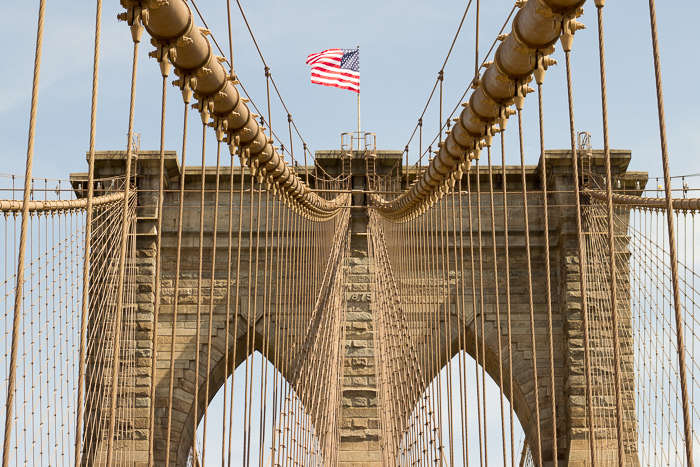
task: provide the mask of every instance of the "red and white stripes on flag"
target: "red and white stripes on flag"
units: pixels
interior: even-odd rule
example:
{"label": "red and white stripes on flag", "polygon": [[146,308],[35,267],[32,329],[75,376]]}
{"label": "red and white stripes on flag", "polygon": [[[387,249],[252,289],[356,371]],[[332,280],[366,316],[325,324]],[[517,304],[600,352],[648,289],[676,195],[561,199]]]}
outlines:
{"label": "red and white stripes on flag", "polygon": [[319,53],[312,54],[307,57],[306,63],[312,67],[311,72],[311,83],[335,87],[360,93],[359,49],[329,49]]}

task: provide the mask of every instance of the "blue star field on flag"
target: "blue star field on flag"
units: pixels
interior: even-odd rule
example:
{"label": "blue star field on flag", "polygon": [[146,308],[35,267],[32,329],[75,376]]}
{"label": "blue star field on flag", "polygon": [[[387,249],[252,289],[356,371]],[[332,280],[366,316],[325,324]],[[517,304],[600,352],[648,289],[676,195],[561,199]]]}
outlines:
{"label": "blue star field on flag", "polygon": [[341,69],[347,69],[352,71],[359,72],[359,49],[341,49],[343,53],[340,66]]}
{"label": "blue star field on flag", "polygon": [[311,83],[336,87],[353,91],[359,93],[360,89],[359,54],[359,49],[329,49],[320,53],[312,54],[307,57],[306,63],[312,66],[311,73]]}

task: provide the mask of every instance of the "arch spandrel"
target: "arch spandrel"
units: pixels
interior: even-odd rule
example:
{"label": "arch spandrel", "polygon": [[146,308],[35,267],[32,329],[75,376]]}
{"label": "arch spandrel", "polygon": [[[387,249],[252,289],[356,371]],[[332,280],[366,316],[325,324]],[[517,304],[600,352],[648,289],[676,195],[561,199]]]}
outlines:
{"label": "arch spandrel", "polygon": [[[575,319],[576,296],[571,293],[572,285],[577,281],[576,272],[571,270],[570,260],[575,254],[570,230],[571,224],[564,221],[557,225],[557,232],[550,232],[552,248],[552,276],[554,287],[552,297],[554,309],[557,402],[562,401],[564,405],[559,414],[559,457],[565,456],[580,430],[571,416],[577,412],[568,412],[566,405],[571,403],[571,395],[578,397],[580,389],[573,386],[574,380],[566,372],[582,359],[576,348]],[[441,271],[453,271],[457,269],[460,273],[447,276],[440,292],[440,305],[428,311],[437,315],[437,325],[440,329],[439,338],[443,345],[433,366],[420,363],[425,370],[427,380],[435,376],[460,349],[464,349],[472,358],[477,357],[480,363],[485,358],[475,353],[473,323],[469,323],[460,334],[458,325],[454,318],[462,308],[467,321],[471,321],[472,307],[470,250],[466,239],[461,251],[465,256],[458,261],[451,257],[439,266]],[[513,401],[514,409],[529,439],[534,439],[534,427],[532,358],[527,288],[524,282],[527,275],[523,261],[524,244],[513,239],[509,252],[511,260],[511,282],[513,322],[512,327],[513,334],[514,376],[515,380]],[[548,410],[551,418],[551,410],[547,405],[546,378],[549,360],[546,351],[546,328],[542,327],[547,318],[545,301],[542,292],[544,279],[540,269],[542,265],[542,234],[538,221],[534,220],[530,226],[532,243],[533,275],[534,305],[537,349],[540,383],[540,417],[543,428],[542,433],[543,461],[552,455],[546,450],[552,436],[546,433]],[[235,295],[235,286],[226,293],[225,280],[225,269],[228,265],[225,241],[223,246],[217,247],[217,268],[215,273],[214,310],[214,332],[216,344],[212,346],[212,366],[209,392],[205,399],[202,381],[206,372],[201,368],[206,358],[201,358],[206,349],[200,347],[200,385],[198,389],[201,401],[197,409],[198,415],[214,395],[216,387],[221,385],[225,374],[230,372],[233,366],[225,372],[221,363],[226,354],[221,343],[224,339],[222,332],[226,322],[223,318],[222,299],[228,293]],[[486,346],[485,353],[486,370],[494,380],[498,380],[501,368],[505,382],[510,380],[507,361],[498,366],[497,332],[495,326],[494,290],[492,284],[493,270],[488,258],[490,251],[490,233],[487,213],[482,213],[483,236],[483,272],[477,273],[476,277],[483,276],[484,309]],[[178,327],[183,326],[183,342],[176,342],[176,353],[187,349],[187,344],[192,342],[193,330],[191,317],[196,308],[195,293],[198,281],[196,272],[197,262],[191,260],[198,246],[194,238],[195,234],[191,232],[183,239],[186,270],[182,271],[181,283]],[[347,388],[349,409],[355,409],[355,413],[376,411],[377,397],[375,388],[366,386],[376,368],[370,358],[364,356],[369,346],[365,342],[347,343],[347,361],[367,361],[367,365],[349,378],[365,381],[356,383],[361,387]],[[169,336],[168,314],[172,315],[173,297],[172,270],[175,244],[172,237],[176,231],[171,229],[164,232],[170,237],[164,241],[164,274],[159,331],[158,353],[169,356],[170,341]],[[273,301],[265,302],[264,294],[255,295],[255,281],[249,293],[246,275],[251,265],[248,260],[251,256],[249,240],[244,237],[241,258],[241,283],[237,285],[241,289],[238,300],[239,316],[239,338],[245,331],[247,317],[245,313],[249,303],[257,303],[258,308],[275,305]],[[376,298],[369,286],[370,279],[355,282],[349,281],[348,287],[366,302],[348,302],[348,315],[353,314],[352,321],[362,321]],[[350,419],[352,430],[348,432],[348,442],[355,435],[359,445],[370,439],[379,446],[378,418],[367,415],[357,415]],[[263,330],[260,320],[261,311],[257,311],[255,327],[256,336],[253,348],[259,350],[264,348],[264,341],[271,342],[276,339],[278,327],[273,321],[267,331]],[[172,417],[173,426],[184,428],[195,425],[192,415],[193,407],[183,403],[180,411]],[[163,420],[167,420],[161,404],[168,397],[162,386],[158,385],[156,397],[156,430],[162,430]],[[203,322],[207,324],[209,288],[211,284],[207,276],[207,264],[205,264],[202,285],[204,301],[202,308]],[[275,344],[271,344],[270,357],[277,366],[282,368],[283,376],[288,379],[293,378],[293,371],[285,371],[283,365],[285,361],[291,361],[299,355],[273,357]],[[504,288],[503,277],[505,268],[502,263],[502,237],[497,224],[497,244],[499,248],[499,287]],[[193,359],[176,363],[176,376],[180,378],[187,372],[194,373]],[[185,378],[176,387],[176,393],[194,392],[194,380]],[[365,260],[355,262],[358,276],[367,275],[371,270],[371,264]],[[287,275],[283,264],[276,263],[276,255],[268,256],[267,274],[280,268]],[[506,313],[504,303],[505,292],[500,292],[501,329],[505,328]],[[367,323],[353,322],[353,334],[367,334]],[[421,281],[436,287],[424,277],[414,277],[414,282],[404,282],[399,285],[410,289]],[[445,326],[444,315],[450,316],[452,340],[445,353],[445,343],[450,332]],[[565,211],[571,200],[549,203],[551,209]],[[512,238],[523,231],[514,220],[510,228]],[[204,263],[211,261],[211,249],[207,247],[207,240],[205,234]],[[145,313],[152,297],[145,297],[138,305]],[[529,195],[531,209],[538,209],[537,194]],[[290,299],[283,298],[296,305],[281,311],[290,315],[297,312],[296,303]],[[354,255],[358,245],[354,237],[361,238],[353,232],[351,249]],[[236,365],[246,353],[239,347],[236,351]],[[167,374],[169,365],[161,362],[157,372]],[[456,240],[450,236],[445,243],[452,251]],[[455,289],[457,280],[462,281],[464,290],[458,293]],[[511,219],[517,219],[518,206],[515,202]],[[147,330],[148,318],[144,312],[142,328]],[[426,258],[419,255],[413,262],[427,263]],[[361,407],[354,407],[354,396],[365,405]],[[502,355],[507,353],[503,332],[502,337]],[[259,291],[264,290],[264,281],[257,281]],[[149,249],[144,247],[144,257],[153,257],[152,253],[146,253]],[[299,333],[307,332],[310,328],[297,327]],[[159,440],[156,450],[163,449],[163,440]],[[554,179],[554,183],[565,183],[564,178]],[[465,239],[469,238],[469,230],[462,230]],[[226,233],[219,232],[219,239],[226,239]],[[182,452],[178,458],[185,459],[188,453]],[[235,310],[235,300],[231,299],[230,307]],[[477,288],[477,305],[480,298],[480,289]],[[291,332],[292,327],[281,326],[284,330]],[[252,255],[258,253],[253,242]],[[171,445],[176,445],[179,441],[173,437]],[[462,220],[467,227],[466,211]],[[517,196],[509,196],[509,206],[512,198],[518,200]],[[509,394],[508,388],[504,387],[504,395]],[[325,326],[318,326],[315,330],[323,330]],[[479,328],[477,335],[479,343],[481,332]],[[371,334],[360,339],[372,339]],[[445,303],[450,303],[449,309],[445,309]],[[220,220],[220,225],[226,225],[225,221]],[[258,263],[261,273],[264,267]],[[264,243],[259,252],[264,251]],[[233,359],[229,349],[229,359]],[[340,423],[348,423],[347,418]],[[201,345],[207,343],[203,338]],[[404,242],[402,246],[411,245]],[[144,398],[144,404],[149,402]],[[434,288],[431,293],[436,293]]]}
{"label": "arch spandrel", "polygon": [[[464,351],[474,363],[478,362],[479,379],[482,366],[496,387],[502,387],[503,395],[512,405],[515,414],[528,440],[537,438],[533,409],[534,401],[532,394],[532,377],[531,353],[515,350],[513,360],[513,400],[510,399],[510,363],[507,357],[507,335],[502,335],[502,361],[499,369],[499,359],[495,321],[495,313],[485,312],[484,331],[486,346],[482,347],[480,320],[475,331],[471,297],[465,297],[465,303],[458,308],[465,310],[465,319],[458,318],[456,294],[450,292],[449,309],[443,304],[435,307],[431,311],[437,313],[441,318],[438,325],[439,341],[444,344],[451,338],[449,345],[440,345],[436,360],[434,356],[435,349],[427,349],[428,353],[422,355],[421,370],[424,382],[422,392],[413,394],[414,398],[408,405],[416,406],[430,384],[437,380],[439,376],[456,357],[460,351]],[[545,405],[545,399],[541,396],[541,416],[550,409]],[[502,305],[501,319],[504,324],[502,332],[505,328],[505,301]],[[451,331],[445,325],[444,316],[446,312],[450,318]],[[530,337],[529,332],[523,337],[527,340],[519,343],[521,348],[529,342]],[[513,348],[517,347],[518,341],[515,336]],[[474,373],[465,376],[469,379],[474,378]],[[503,386],[499,382],[501,373],[503,377]],[[551,453],[543,452],[543,456],[550,457]],[[496,407],[491,407],[492,410],[501,410]],[[547,440],[543,438],[543,443],[547,445]],[[537,352],[546,351],[544,347]],[[477,320],[481,315],[477,313]]]}
{"label": "arch spandrel", "polygon": [[[293,367],[295,360],[294,355],[289,355],[276,350],[275,343],[282,339],[292,339],[295,332],[283,323],[278,326],[274,319],[263,319],[261,309],[254,324],[247,330],[246,313],[239,310],[238,331],[235,340],[233,334],[235,321],[233,306],[229,318],[229,345],[225,352],[226,338],[225,314],[215,312],[212,328],[211,353],[212,357],[208,375],[206,371],[208,343],[204,336],[208,333],[208,320],[202,320],[200,330],[201,335],[199,355],[199,376],[197,418],[197,426],[201,421],[204,413],[226,380],[242,365],[257,352],[269,361],[282,378],[293,386],[298,379],[297,369]],[[175,374],[171,440],[171,459],[176,455],[177,465],[186,465],[192,443],[192,429],[195,425],[194,417],[195,331],[187,325],[190,317],[185,316],[177,325],[184,324],[177,334]],[[170,339],[163,339],[157,363],[155,414],[157,419],[155,435],[157,446],[164,446],[164,437],[167,432],[168,391],[170,383]],[[304,391],[298,391],[302,406],[313,407],[312,395]],[[172,328],[161,320],[163,326],[162,335],[169,336]],[[164,451],[156,451],[156,460],[165,461]],[[291,312],[295,307],[290,305],[281,311],[281,315]],[[173,311],[163,308],[164,319]],[[206,393],[207,381],[209,389]]]}

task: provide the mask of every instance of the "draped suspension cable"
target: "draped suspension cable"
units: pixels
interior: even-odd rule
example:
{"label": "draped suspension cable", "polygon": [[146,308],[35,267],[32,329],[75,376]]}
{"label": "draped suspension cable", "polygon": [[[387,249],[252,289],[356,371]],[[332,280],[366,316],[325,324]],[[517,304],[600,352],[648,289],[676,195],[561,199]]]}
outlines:
{"label": "draped suspension cable", "polygon": [[[488,161],[489,181],[490,227],[492,233],[491,237],[492,245],[495,293],[494,296],[496,316],[496,328],[498,332],[497,343],[498,348],[497,353],[499,362],[503,361],[502,353],[501,330],[501,317],[499,292],[498,261],[496,232],[495,208],[494,195],[494,182],[493,169],[491,157],[491,146],[487,148]],[[503,395],[504,391],[503,386],[503,365],[499,365],[499,370],[498,381],[501,422],[503,455],[504,465],[505,467],[507,457],[505,436],[505,413],[503,401]],[[506,258],[508,254],[506,249]],[[506,208],[504,201],[504,209]]]}
{"label": "draped suspension cable", "polygon": [[525,175],[524,154],[523,128],[522,121],[522,111],[519,107],[517,110],[519,143],[520,147],[521,176],[523,204],[524,229],[527,276],[527,291],[530,322],[530,333],[533,356],[532,366],[534,389],[534,407],[535,417],[536,439],[534,443],[536,447],[534,455],[538,467],[541,467],[543,463],[541,445],[542,440],[541,433],[538,373],[537,368],[536,350],[535,319],[533,299],[533,288],[532,279],[530,229],[528,206],[528,201],[527,184]]}
{"label": "draped suspension cable", "polygon": [[[123,321],[122,310],[124,295],[124,277],[126,265],[126,256],[129,227],[128,219],[129,209],[129,195],[131,182],[133,125],[135,110],[135,97],[139,44],[138,33],[134,32],[132,36],[134,40],[130,106],[127,137],[126,166],[125,172],[123,216],[122,227],[122,238],[120,247],[119,268],[118,276],[116,318],[113,354],[110,411],[107,456],[107,467],[112,467],[114,452],[114,440],[116,421],[116,413],[118,389],[121,338]],[[137,19],[133,31],[141,27]]]}
{"label": "draped suspension cable", "polygon": [[174,293],[170,349],[169,380],[168,388],[169,388],[167,415],[165,461],[165,465],[169,465],[171,446],[171,440],[174,386],[175,368],[175,348],[178,318],[180,290],[180,273],[182,254],[183,216],[184,212],[185,183],[186,169],[186,153],[188,114],[190,98],[189,100],[189,94],[183,94],[184,100],[183,133],[182,131],[182,156],[181,171],[179,183],[179,194],[178,217],[175,252]]}
{"label": "draped suspension cable", "polygon": [[12,417],[14,405],[17,363],[17,354],[19,342],[19,332],[23,292],[25,259],[29,213],[29,204],[31,188],[33,159],[38,100],[38,94],[43,38],[45,8],[46,0],[40,0],[37,33],[30,115],[28,145],[26,161],[20,236],[17,265],[14,311],[12,329],[12,339],[9,374],[7,380],[7,396],[5,412],[5,424],[3,448],[3,467],[8,467],[10,460],[10,448],[13,422]]}
{"label": "draped suspension cable", "polygon": [[504,252],[506,252],[505,257],[505,275],[507,326],[508,358],[508,369],[510,379],[509,384],[510,417],[510,437],[511,467],[515,467],[514,427],[513,390],[514,381],[513,378],[513,359],[512,336],[511,290],[510,283],[510,258],[508,254],[510,244],[509,243],[508,207],[507,194],[507,183],[505,171],[505,128],[501,126],[501,149],[503,177],[502,184],[503,210]]}
{"label": "draped suspension cable", "polygon": [[537,84],[539,119],[539,130],[540,150],[542,190],[542,204],[544,239],[544,251],[547,316],[547,326],[549,367],[552,419],[552,441],[553,463],[554,467],[558,466],[557,418],[555,369],[553,316],[551,274],[550,255],[548,186],[544,134],[544,116],[542,88],[543,81],[542,73],[537,73]]}
{"label": "draped suspension cable", "polygon": [[[95,181],[93,140],[88,174],[71,176],[75,199],[53,199],[46,180],[42,181],[25,178],[23,199],[3,200],[6,252],[16,247],[19,212],[29,225],[25,235],[27,259],[4,267],[23,267],[23,293],[8,291],[19,276],[6,273],[4,300],[22,302],[17,331],[9,332],[15,316],[5,310],[5,356],[0,363],[17,374],[0,388],[16,399],[4,412],[11,431],[11,448],[2,454],[19,463],[54,464],[64,456],[68,463],[131,463],[137,459],[154,463],[171,454],[195,464],[204,462],[211,430],[209,398],[243,359],[247,360],[244,403],[227,393],[222,434],[228,430],[229,457],[242,444],[233,430],[244,426],[243,456],[245,464],[336,464],[347,436],[340,415],[351,381],[341,380],[349,349],[371,349],[376,359],[376,400],[364,402],[381,414],[367,422],[367,436],[376,436],[386,464],[455,463],[461,441],[464,464],[469,461],[468,411],[477,403],[481,458],[497,462],[498,452],[488,442],[493,393],[500,392],[504,464],[507,458],[504,397],[509,392],[511,416],[511,465],[515,462],[513,410],[528,422],[522,462],[548,462],[549,442],[533,432],[540,429],[539,397],[523,391],[513,373],[527,385],[549,384],[553,405],[552,458],[558,460],[556,401],[572,402],[555,384],[553,341],[567,331],[565,356],[584,366],[583,383],[572,383],[571,396],[585,395],[587,423],[575,414],[578,432],[593,462],[638,456],[647,464],[687,459],[697,437],[692,423],[700,414],[691,397],[696,386],[695,331],[694,215],[698,199],[672,199],[669,175],[665,198],[645,198],[633,172],[619,178],[627,193],[618,192],[609,173],[603,180],[580,162],[603,165],[599,152],[588,158],[575,145],[569,49],[565,44],[574,184],[561,190],[571,173],[549,175],[545,166],[542,110],[540,120],[541,175],[521,166],[525,232],[533,235],[540,220],[527,219],[528,207],[542,210],[545,269],[550,269],[550,214],[575,208],[579,262],[566,252],[566,290],[561,303],[571,319],[561,333],[551,325],[554,301],[549,270],[540,278],[538,255],[528,259],[535,271],[510,271],[508,216],[521,215],[520,206],[507,206],[507,169],[503,168],[504,258],[499,256],[491,152],[494,125],[506,122],[507,101],[497,102],[499,117],[474,120],[486,126],[482,136],[489,156],[489,207],[477,166],[462,194],[462,179],[472,156],[478,157],[482,140],[465,152],[462,147],[451,170],[439,165],[440,153],[468,122],[458,121],[443,142],[444,116],[441,101],[438,155],[427,169],[440,170],[423,205],[410,207],[408,216],[391,218],[377,209],[346,205],[349,196],[340,196],[329,214],[325,203],[344,181],[319,176],[312,183],[329,191],[303,209],[290,199],[298,189],[270,182],[269,170],[289,170],[291,184],[301,182],[282,161],[264,162],[271,152],[251,158],[251,151],[218,118],[213,121],[218,143],[227,142],[241,156],[240,187],[220,176],[218,147],[215,188],[203,165],[201,186],[191,177],[185,181],[184,146],[178,201],[165,176],[165,163],[162,109],[158,200],[150,173],[128,168],[124,177]],[[357,278],[346,271],[357,235],[348,228],[350,214],[365,216],[371,224],[366,239],[373,314],[365,322],[375,337],[355,348],[345,333],[346,293]],[[547,350],[536,352],[532,328],[518,349],[510,314],[530,310],[530,327],[545,308],[531,297],[539,285],[547,289],[549,382],[535,368]],[[390,203],[400,199],[400,177],[371,158],[366,163],[371,198],[385,192]],[[227,214],[217,208],[225,189],[230,190],[227,249],[216,230]],[[200,196],[200,229],[190,232],[183,211]],[[531,305],[511,309],[510,287],[524,289],[526,274]],[[466,351],[475,356],[476,394],[467,390]],[[461,425],[456,422],[453,357],[459,368]],[[507,331],[501,320],[503,261],[506,269]],[[530,254],[541,247],[536,238],[512,246]],[[512,90],[518,102],[528,91],[523,77]],[[193,346],[196,371],[180,367]],[[235,223],[233,203],[251,230],[240,237],[244,222]],[[562,42],[576,28],[564,16]],[[268,365],[282,370],[268,389]],[[489,210],[493,255],[481,251],[488,239]],[[143,454],[126,447],[143,435]],[[159,261],[172,251],[177,257],[177,267]],[[138,307],[154,315],[135,324]],[[467,234],[470,242],[471,283],[465,254]],[[158,279],[153,295],[141,275]],[[63,447],[75,438],[75,458]],[[508,334],[508,368],[501,352]],[[510,391],[504,389],[504,371],[510,371]],[[537,68],[547,58],[538,47]],[[200,257],[191,259],[198,236]],[[238,272],[234,271],[233,248],[237,248]],[[659,97],[658,52],[654,52]],[[463,217],[469,215],[469,232],[464,232]],[[133,164],[131,143],[125,165]],[[493,390],[487,371],[501,388]],[[139,30],[138,14],[129,21]],[[607,140],[603,152],[611,164]],[[593,185],[582,189],[580,177]]]}
{"label": "draped suspension cable", "polygon": [[[664,186],[666,201],[666,212],[672,277],[678,358],[682,399],[686,457],[686,461],[689,467],[694,466],[691,420],[689,413],[689,398],[687,386],[685,346],[684,339],[684,330],[682,324],[678,274],[677,255],[674,221],[674,214],[672,198],[670,172],[662,84],[660,66],[660,58],[656,20],[655,0],[649,0],[649,6],[650,14],[657,100],[663,169],[664,175]],[[602,22],[602,12],[599,6],[598,11]]]}
{"label": "draped suspension cable", "polygon": [[605,157],[606,187],[608,198],[607,206],[608,242],[608,253],[610,264],[609,270],[610,274],[610,298],[613,333],[614,371],[614,377],[616,408],[617,414],[616,418],[618,453],[618,465],[625,465],[625,452],[623,434],[624,413],[622,403],[620,352],[618,314],[617,281],[617,261],[615,255],[615,234],[613,220],[612,189],[613,183],[611,171],[609,140],[607,94],[606,81],[603,22],[603,14],[602,9],[604,2],[596,0],[598,24],[599,53],[600,69],[603,133]]}
{"label": "draped suspension cable", "polygon": [[99,60],[101,29],[102,0],[97,0],[96,5],[95,35],[93,59],[93,69],[91,103],[91,109],[88,166],[88,187],[86,206],[85,259],[83,266],[82,296],[80,338],[80,348],[78,386],[75,444],[75,467],[79,467],[81,460],[82,438],[83,398],[85,371],[88,315],[88,300],[90,260],[90,253],[92,246],[92,233],[94,185],[95,147],[97,111],[97,91],[99,72]]}
{"label": "draped suspension cable", "polygon": [[581,302],[583,349],[586,406],[587,410],[589,451],[592,465],[596,465],[596,447],[595,420],[593,414],[593,403],[589,337],[588,330],[588,296],[586,284],[586,276],[584,264],[586,256],[581,210],[579,160],[576,145],[572,77],[570,55],[570,44],[564,43],[564,48],[566,64],[567,93],[570,133],[571,155],[573,177],[574,197],[579,275],[579,286],[581,294]]}
{"label": "draped suspension cable", "polygon": [[[163,221],[163,214],[165,174],[165,120],[166,102],[167,76],[163,69],[162,91],[160,141],[159,167],[158,174],[158,198],[156,212],[157,219],[156,228],[155,257],[155,275],[156,279],[154,287],[154,317],[152,347],[151,372],[151,400],[155,402],[157,357],[158,353],[159,322],[161,295],[162,290],[161,281],[162,260],[161,255]],[[155,403],[151,402],[150,407],[149,434],[149,467],[153,467],[154,461],[155,419]]]}

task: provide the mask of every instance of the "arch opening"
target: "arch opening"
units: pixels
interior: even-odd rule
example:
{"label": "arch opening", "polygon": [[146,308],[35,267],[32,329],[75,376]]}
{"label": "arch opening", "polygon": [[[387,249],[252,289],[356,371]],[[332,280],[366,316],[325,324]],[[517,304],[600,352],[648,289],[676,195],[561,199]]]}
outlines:
{"label": "arch opening", "polygon": [[241,361],[212,397],[198,423],[196,441],[190,449],[187,466],[221,465],[222,460],[233,465],[260,465],[264,466],[285,465],[296,460],[306,465],[322,465],[319,437],[314,421],[302,401],[303,395],[298,394],[290,383],[270,360],[257,350]]}
{"label": "arch opening", "polygon": [[[408,428],[400,442],[401,452],[410,459],[411,447],[428,451],[432,461],[440,460],[445,465],[483,465],[488,462],[497,465],[510,465],[513,458],[518,466],[522,458],[526,458],[525,434],[519,418],[509,403],[507,387],[502,393],[498,384],[471,355],[461,349],[453,355],[451,359],[430,382],[417,400],[406,424]],[[436,448],[431,449],[431,442]]]}

